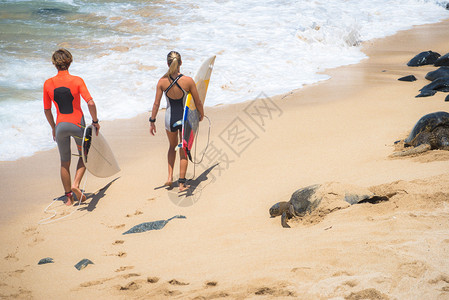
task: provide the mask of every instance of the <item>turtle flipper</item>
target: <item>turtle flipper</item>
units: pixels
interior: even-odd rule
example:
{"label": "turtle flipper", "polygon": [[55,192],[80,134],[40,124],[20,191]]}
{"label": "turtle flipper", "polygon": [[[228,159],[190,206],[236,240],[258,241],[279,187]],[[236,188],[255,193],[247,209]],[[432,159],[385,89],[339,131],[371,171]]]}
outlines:
{"label": "turtle flipper", "polygon": [[284,211],[281,217],[281,224],[283,228],[292,228],[287,224],[287,220],[289,219],[289,216],[288,211]]}
{"label": "turtle flipper", "polygon": [[431,149],[431,146],[428,144],[422,144],[418,146],[411,149],[409,149],[398,152],[393,153],[393,157],[407,156],[410,155],[422,153],[427,151]]}

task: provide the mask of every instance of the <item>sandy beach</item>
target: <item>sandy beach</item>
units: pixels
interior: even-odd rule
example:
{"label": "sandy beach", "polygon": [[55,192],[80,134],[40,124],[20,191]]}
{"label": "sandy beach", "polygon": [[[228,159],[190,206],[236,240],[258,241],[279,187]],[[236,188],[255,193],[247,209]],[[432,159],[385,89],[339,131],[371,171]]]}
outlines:
{"label": "sandy beach", "polygon": [[[207,107],[206,112],[212,123],[209,145],[202,162],[196,166],[189,164],[188,177],[193,177],[191,193],[183,194],[161,187],[167,176],[166,153],[168,146],[163,123],[164,111],[160,111],[157,118],[157,136],[149,136],[148,111],[130,120],[103,121],[101,129],[114,151],[122,170],[117,176],[101,179],[88,174],[85,189],[89,199],[79,207],[67,207],[60,201],[51,201],[63,194],[59,176],[59,156],[56,148],[17,161],[0,163],[1,202],[0,219],[0,298],[39,299],[213,299],[218,298],[241,299],[449,299],[449,151],[436,150],[411,157],[392,158],[396,141],[405,138],[418,120],[425,114],[438,111],[448,111],[447,93],[440,92],[429,98],[415,98],[420,88],[429,83],[424,77],[435,66],[407,67],[406,63],[419,52],[431,50],[443,55],[449,52],[448,20],[435,24],[418,26],[390,37],[364,43],[363,50],[370,57],[357,64],[325,71],[332,79],[268,99],[261,90],[260,97],[239,104]],[[338,182],[361,186],[389,199],[376,203],[365,203],[344,207],[338,206],[318,214],[289,222],[292,228],[282,228],[280,218],[270,218],[269,209],[276,202],[289,200],[292,193],[303,187],[328,182]],[[126,235],[121,234],[139,223],[168,219],[178,215],[186,217],[172,219],[162,229]],[[197,146],[198,159],[207,143],[208,124],[206,119],[202,123]],[[79,271],[73,266],[86,257],[94,263]],[[396,80],[412,73],[418,80],[414,82],[403,82]],[[38,265],[39,259],[51,257],[55,263]],[[54,215],[48,224],[43,220]]]}

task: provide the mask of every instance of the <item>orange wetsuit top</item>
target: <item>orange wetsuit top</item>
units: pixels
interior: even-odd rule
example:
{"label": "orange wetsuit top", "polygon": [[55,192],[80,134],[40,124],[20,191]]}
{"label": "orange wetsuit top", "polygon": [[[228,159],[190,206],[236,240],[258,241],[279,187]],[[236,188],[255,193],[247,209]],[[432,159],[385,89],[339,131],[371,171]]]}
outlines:
{"label": "orange wetsuit top", "polygon": [[54,103],[57,111],[57,116],[56,125],[62,122],[69,122],[79,126],[84,113],[81,111],[80,94],[86,102],[93,100],[82,78],[77,76],[70,75],[67,70],[64,71],[59,71],[57,75],[45,81],[44,86],[43,95],[44,109],[51,109],[52,103]]}

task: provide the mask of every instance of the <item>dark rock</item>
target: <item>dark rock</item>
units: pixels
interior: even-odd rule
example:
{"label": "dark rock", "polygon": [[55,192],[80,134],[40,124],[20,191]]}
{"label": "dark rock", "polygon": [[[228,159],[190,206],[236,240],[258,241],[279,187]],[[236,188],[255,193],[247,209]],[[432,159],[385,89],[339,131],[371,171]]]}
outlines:
{"label": "dark rock", "polygon": [[53,258],[48,257],[46,258],[41,259],[38,263],[38,265],[50,263],[54,263],[54,262]]}
{"label": "dark rock", "polygon": [[429,84],[420,89],[421,94],[420,94],[415,97],[425,97],[434,95],[437,91],[445,92],[449,92],[449,77],[441,77],[437,79],[436,79]]}
{"label": "dark rock", "polygon": [[430,51],[421,52],[421,53],[417,55],[408,62],[407,65],[413,67],[426,65],[430,65],[434,64],[441,55],[438,53],[428,50]]}
{"label": "dark rock", "polygon": [[405,81],[412,82],[417,80],[417,78],[413,75],[407,75],[409,76],[405,76],[398,79],[400,81]]}
{"label": "dark rock", "polygon": [[150,222],[145,222],[137,225],[133,227],[127,231],[122,234],[124,235],[134,233],[139,233],[148,231],[153,230],[159,230],[163,228],[170,221],[175,218],[181,218],[185,219],[186,217],[181,215],[177,215],[173,217],[166,220],[161,220]]}
{"label": "dark rock", "polygon": [[80,270],[84,269],[87,265],[91,264],[95,264],[90,260],[88,259],[83,259],[75,265],[75,268],[79,270]]}
{"label": "dark rock", "polygon": [[439,78],[444,77],[449,77],[449,67],[445,66],[442,66],[436,70],[429,72],[426,74],[425,78],[431,81],[433,81]]}
{"label": "dark rock", "polygon": [[449,66],[449,53],[446,54],[437,59],[435,63],[434,62],[434,66]]}

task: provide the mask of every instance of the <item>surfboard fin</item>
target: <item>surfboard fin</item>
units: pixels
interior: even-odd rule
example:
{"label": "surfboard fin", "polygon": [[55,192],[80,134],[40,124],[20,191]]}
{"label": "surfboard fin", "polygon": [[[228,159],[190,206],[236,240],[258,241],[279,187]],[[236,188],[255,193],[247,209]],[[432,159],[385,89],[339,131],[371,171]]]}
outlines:
{"label": "surfboard fin", "polygon": [[171,126],[175,127],[183,125],[182,124],[182,120],[180,120],[176,122]]}

